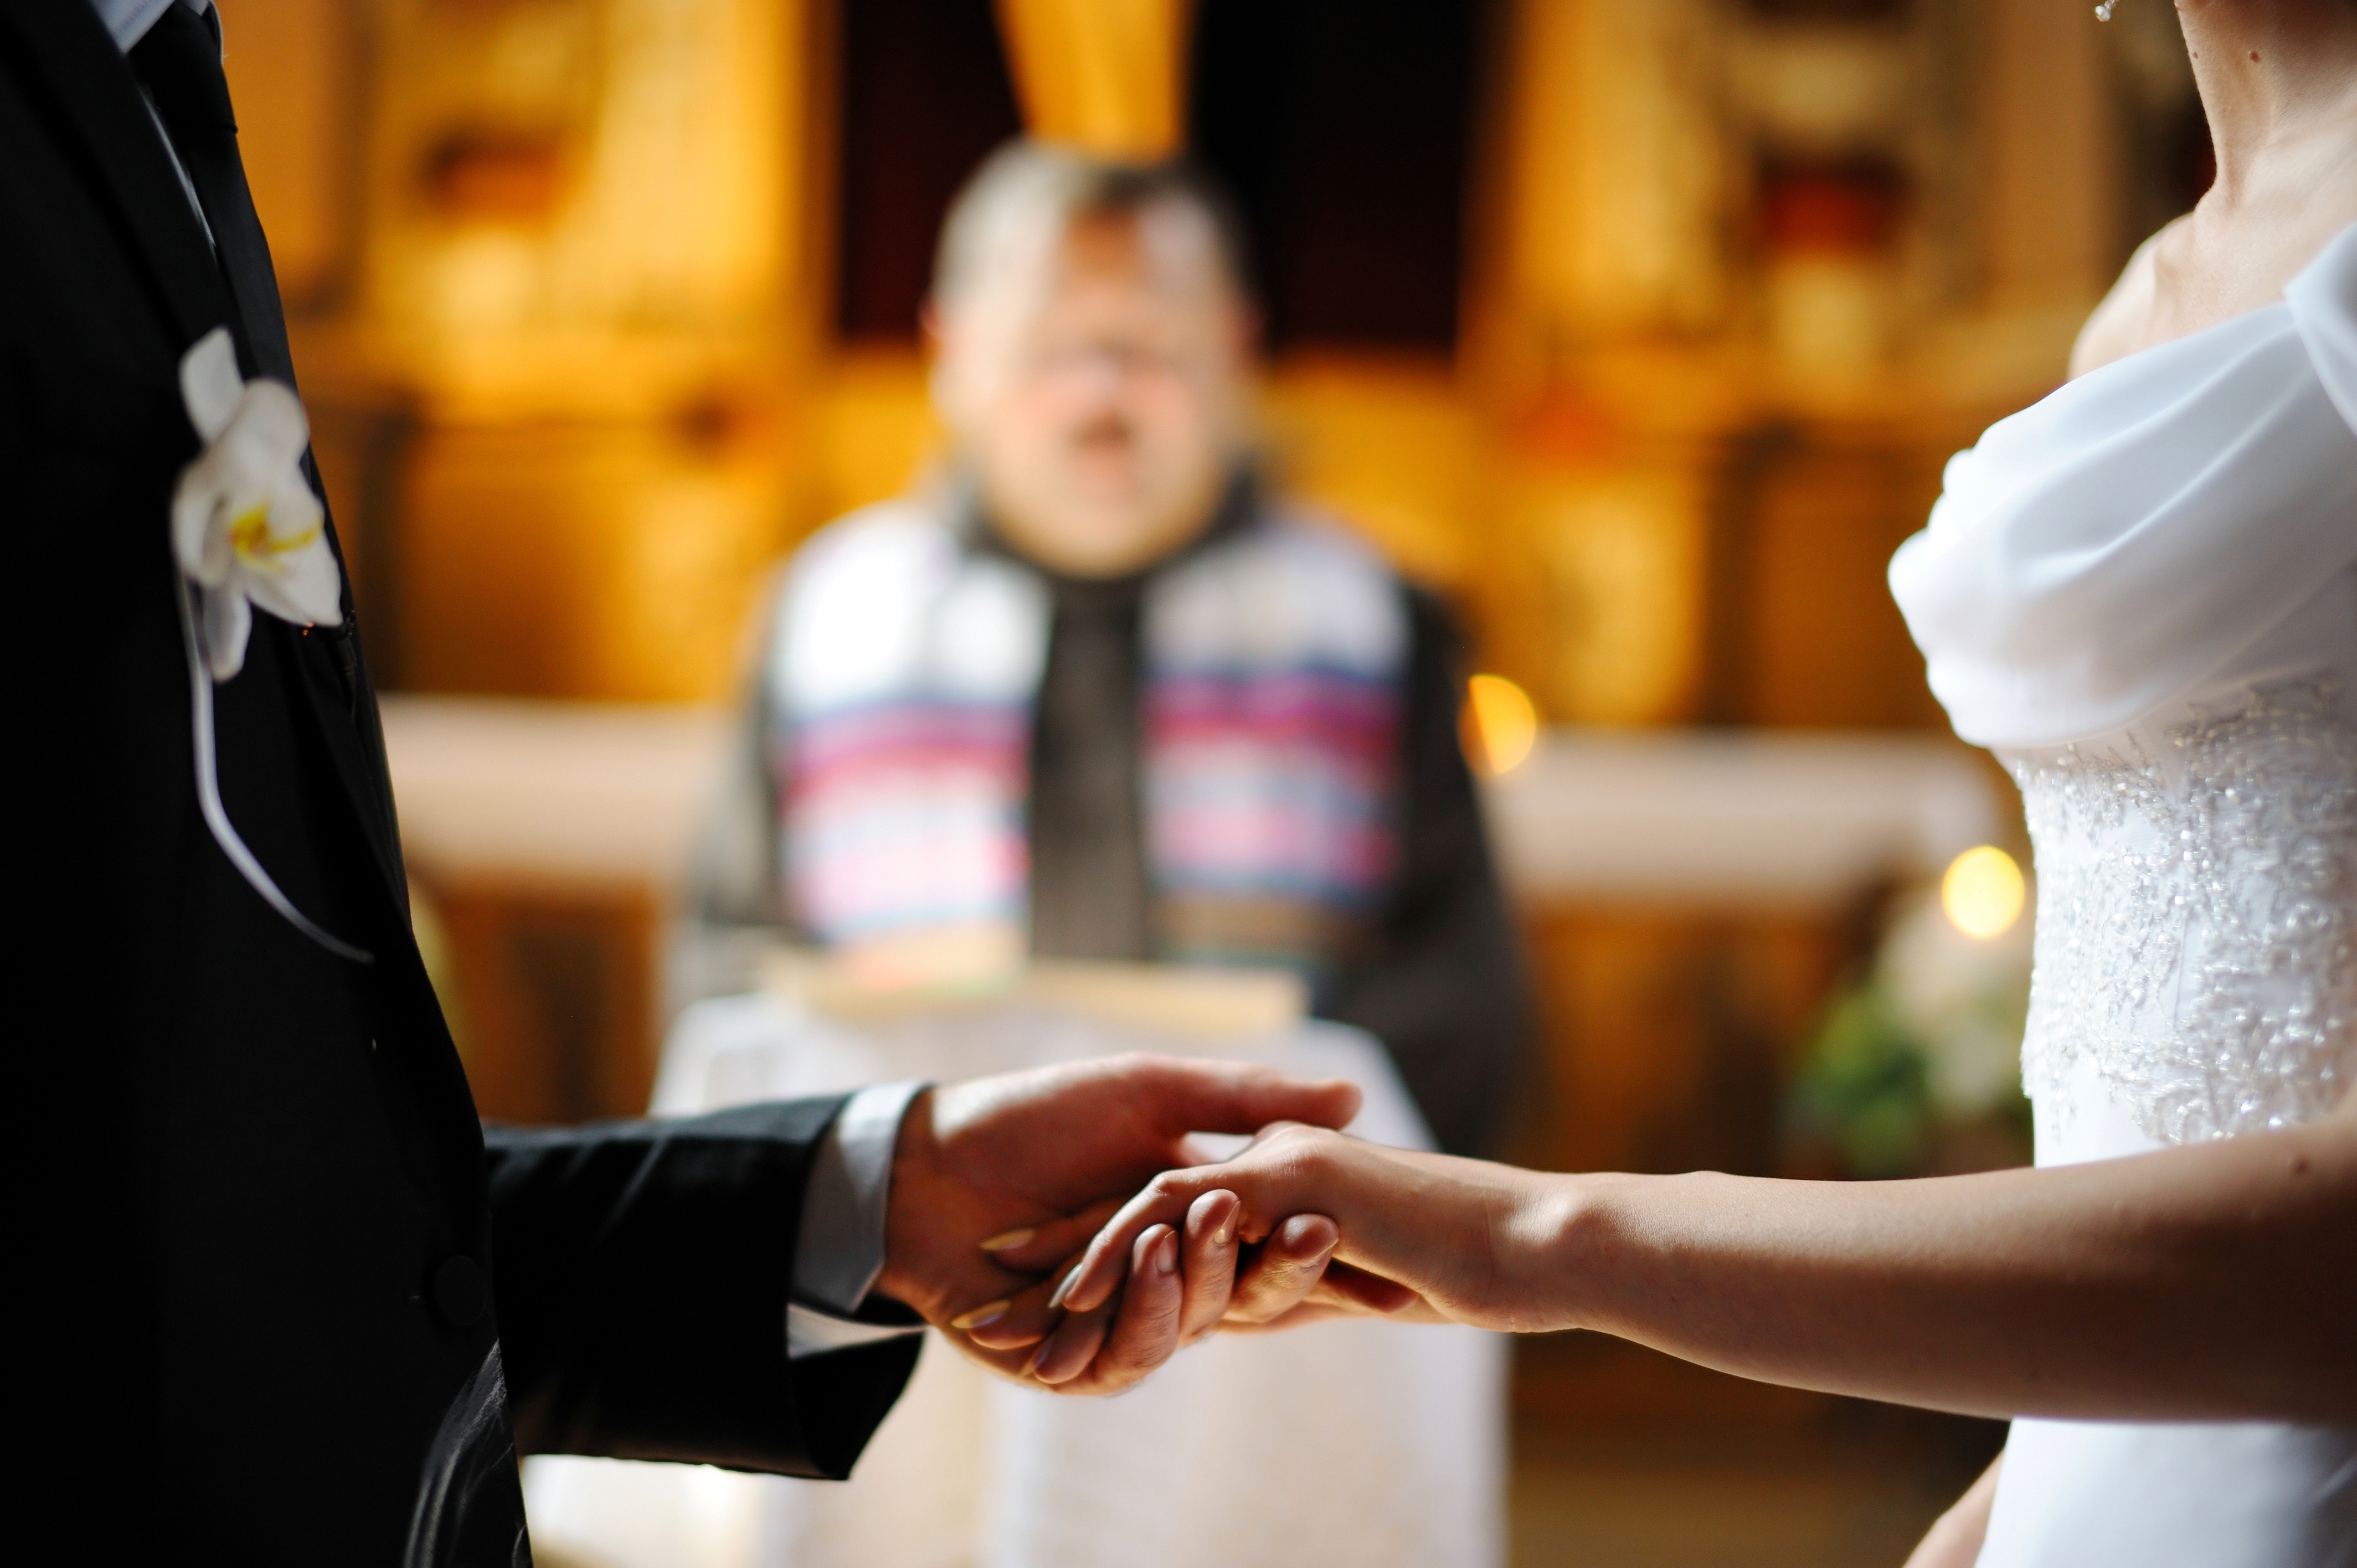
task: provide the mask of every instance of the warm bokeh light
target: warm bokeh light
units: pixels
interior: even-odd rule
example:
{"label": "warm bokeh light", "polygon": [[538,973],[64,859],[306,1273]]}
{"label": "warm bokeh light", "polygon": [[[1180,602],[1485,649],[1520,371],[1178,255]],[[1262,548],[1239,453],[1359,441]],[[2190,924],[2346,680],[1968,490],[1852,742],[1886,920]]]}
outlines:
{"label": "warm bokeh light", "polygon": [[2007,931],[2020,916],[2025,897],[2025,879],[2016,861],[2001,848],[1984,844],[1959,854],[1948,867],[1942,884],[1942,906],[1950,921],[1964,934],[1978,939],[1992,939]]}
{"label": "warm bokeh light", "polygon": [[1538,715],[1530,696],[1515,682],[1495,674],[1477,674],[1469,680],[1466,713],[1466,748],[1469,758],[1484,772],[1492,776],[1506,774],[1525,760],[1535,745]]}

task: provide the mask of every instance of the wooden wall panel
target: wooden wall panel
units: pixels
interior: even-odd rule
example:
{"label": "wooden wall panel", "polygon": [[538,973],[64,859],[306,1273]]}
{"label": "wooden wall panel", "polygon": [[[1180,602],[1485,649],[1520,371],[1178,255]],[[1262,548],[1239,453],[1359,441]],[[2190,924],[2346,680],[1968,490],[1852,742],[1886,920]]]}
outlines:
{"label": "wooden wall panel", "polygon": [[660,1049],[655,1010],[659,915],[652,898],[640,887],[465,882],[431,888],[448,961],[447,983],[479,1112],[486,1119],[524,1123],[565,1123],[645,1112]]}
{"label": "wooden wall panel", "polygon": [[1553,906],[1525,910],[1524,934],[1541,1002],[1544,1114],[1515,1131],[1517,1158],[1549,1168],[1675,1171],[1703,1168],[1766,1175],[1780,1167],[1779,1116],[1789,1068],[1806,1045],[1833,984],[1855,954],[1858,922],[1852,912],[1783,916]]}
{"label": "wooden wall panel", "polygon": [[222,0],[223,65],[235,102],[241,155],[258,214],[265,229],[281,292],[292,311],[331,302],[354,260],[361,192],[357,177],[361,134],[360,82],[364,26],[358,0]]}
{"label": "wooden wall panel", "polygon": [[1925,682],[1923,662],[1887,588],[1888,564],[1901,541],[1921,529],[1938,493],[1941,454],[1889,439],[1867,442],[1803,442],[1786,446],[1759,467],[1742,528],[1722,542],[1731,557],[1722,566],[1740,582],[1736,630],[1740,639],[1734,717],[1749,724],[1803,727],[1938,727],[1945,722]]}

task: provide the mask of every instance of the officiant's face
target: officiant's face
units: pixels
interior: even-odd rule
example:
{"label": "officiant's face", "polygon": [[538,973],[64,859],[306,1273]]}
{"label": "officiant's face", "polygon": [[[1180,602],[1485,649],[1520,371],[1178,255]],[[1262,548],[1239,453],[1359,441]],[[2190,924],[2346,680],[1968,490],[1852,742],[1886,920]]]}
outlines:
{"label": "officiant's face", "polygon": [[1028,246],[1009,244],[996,272],[933,316],[936,405],[980,484],[991,517],[1008,543],[1043,566],[1071,575],[1109,578],[1138,570],[1182,547],[1211,523],[1244,435],[1253,321],[1223,267],[1208,219],[1179,202],[1164,202],[1122,216],[1085,218]]}

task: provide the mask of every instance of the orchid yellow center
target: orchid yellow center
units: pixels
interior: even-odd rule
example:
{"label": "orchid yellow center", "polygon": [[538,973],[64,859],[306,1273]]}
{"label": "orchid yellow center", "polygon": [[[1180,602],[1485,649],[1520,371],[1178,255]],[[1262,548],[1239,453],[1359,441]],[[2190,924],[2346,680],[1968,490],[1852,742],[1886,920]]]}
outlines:
{"label": "orchid yellow center", "polygon": [[275,558],[290,555],[306,548],[319,537],[320,530],[315,525],[296,534],[284,537],[273,535],[268,527],[267,505],[250,509],[233,518],[228,534],[237,557],[252,565],[274,571],[279,564]]}

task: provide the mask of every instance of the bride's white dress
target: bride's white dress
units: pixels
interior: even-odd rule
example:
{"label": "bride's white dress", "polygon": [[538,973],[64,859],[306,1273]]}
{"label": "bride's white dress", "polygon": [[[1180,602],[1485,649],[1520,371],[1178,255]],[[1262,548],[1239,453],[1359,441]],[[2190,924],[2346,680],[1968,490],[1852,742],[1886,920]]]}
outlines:
{"label": "bride's white dress", "polygon": [[[1891,584],[1959,735],[1996,751],[2022,788],[2038,866],[2036,972],[2023,1062],[2041,1166],[2100,1159],[2310,1121],[2332,1110],[2357,1072],[2357,226],[2344,231],[2272,306],[2093,371],[1996,426],[1951,463],[1932,521],[1892,562]],[[2017,1420],[1980,1568],[2302,1568],[2357,1563],[2357,1428],[2256,1423],[2126,1423]]]}

